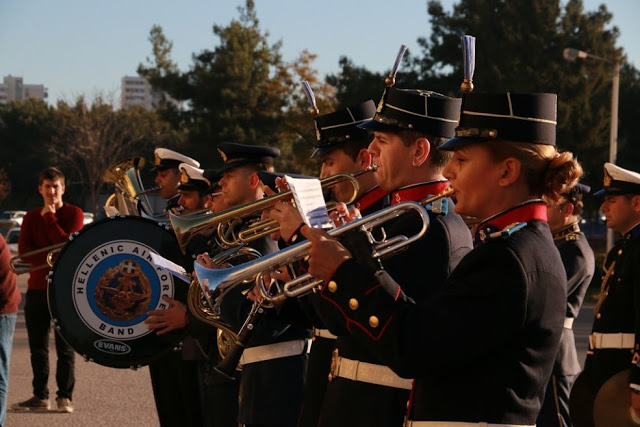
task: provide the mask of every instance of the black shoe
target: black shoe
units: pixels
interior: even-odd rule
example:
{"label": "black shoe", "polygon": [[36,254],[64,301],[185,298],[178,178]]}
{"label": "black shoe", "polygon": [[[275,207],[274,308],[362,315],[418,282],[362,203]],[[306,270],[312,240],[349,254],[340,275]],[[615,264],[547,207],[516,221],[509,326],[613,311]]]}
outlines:
{"label": "black shoe", "polygon": [[11,409],[19,411],[46,411],[50,410],[50,403],[49,399],[40,399],[35,396],[25,401],[14,404],[11,407]]}

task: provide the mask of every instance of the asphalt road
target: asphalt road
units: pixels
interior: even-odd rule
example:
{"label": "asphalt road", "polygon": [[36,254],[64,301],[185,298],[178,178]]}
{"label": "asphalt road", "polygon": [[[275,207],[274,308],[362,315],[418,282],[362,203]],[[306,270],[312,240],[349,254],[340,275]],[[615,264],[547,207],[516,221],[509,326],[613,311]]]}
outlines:
{"label": "asphalt road", "polygon": [[[86,362],[76,354],[76,382],[73,401],[75,409],[73,414],[55,413],[55,400],[57,388],[55,380],[55,346],[52,333],[50,343],[50,373],[49,384],[52,406],[52,411],[35,413],[8,411],[6,423],[7,427],[28,427],[45,426],[49,427],[94,426],[159,426],[151,385],[148,368],[142,368],[138,370],[107,368],[94,363]],[[30,356],[22,304],[18,316],[11,359],[8,401],[9,405],[30,398],[32,394]],[[24,298],[27,275],[21,275],[17,281]]]}
{"label": "asphalt road", "polygon": [[[49,427],[94,426],[159,426],[147,367],[137,370],[107,368],[94,363],[86,362],[76,356],[76,385],[73,402],[75,409],[73,414],[63,414],[55,412],[55,393],[57,389],[55,382],[55,346],[52,333],[50,344],[50,362],[52,367],[49,382],[53,411],[36,413],[8,411],[6,427],[26,427],[45,426]],[[23,310],[21,306],[16,327],[10,368],[9,405],[30,398],[32,393],[31,382],[32,378],[26,329]],[[579,353],[582,364],[586,356],[587,340],[593,320],[593,302],[587,302],[581,311],[580,315],[574,324],[574,330]],[[18,280],[23,297],[26,290],[26,275],[21,275]]]}

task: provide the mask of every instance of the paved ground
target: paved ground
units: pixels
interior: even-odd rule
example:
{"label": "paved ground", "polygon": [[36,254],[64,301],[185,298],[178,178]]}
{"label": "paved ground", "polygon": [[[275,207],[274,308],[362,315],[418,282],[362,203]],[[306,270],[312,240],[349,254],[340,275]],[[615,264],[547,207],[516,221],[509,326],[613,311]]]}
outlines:
{"label": "paved ground", "polygon": [[[54,411],[43,413],[31,413],[8,411],[6,427],[28,427],[45,426],[49,427],[88,426],[158,426],[158,421],[147,367],[137,370],[107,368],[96,364],[87,362],[76,356],[76,384],[73,403],[76,411],[71,414],[60,414]],[[23,311],[21,306],[17,322],[11,361],[9,394],[8,399],[9,405],[29,398],[32,394],[31,382],[32,378],[27,337]],[[55,381],[55,346],[52,337],[50,345],[50,360],[52,370],[49,381],[49,386],[52,397],[52,408],[55,409],[55,393],[57,389]],[[26,275],[21,275],[18,280],[23,296],[26,289]]]}

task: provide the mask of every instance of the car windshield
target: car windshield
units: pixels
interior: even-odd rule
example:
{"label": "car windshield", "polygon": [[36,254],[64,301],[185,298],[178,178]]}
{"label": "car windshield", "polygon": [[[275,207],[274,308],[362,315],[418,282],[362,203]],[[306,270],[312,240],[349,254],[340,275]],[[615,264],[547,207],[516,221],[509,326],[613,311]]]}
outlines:
{"label": "car windshield", "polygon": [[6,236],[6,240],[8,244],[11,244],[18,243],[20,230],[11,230]]}

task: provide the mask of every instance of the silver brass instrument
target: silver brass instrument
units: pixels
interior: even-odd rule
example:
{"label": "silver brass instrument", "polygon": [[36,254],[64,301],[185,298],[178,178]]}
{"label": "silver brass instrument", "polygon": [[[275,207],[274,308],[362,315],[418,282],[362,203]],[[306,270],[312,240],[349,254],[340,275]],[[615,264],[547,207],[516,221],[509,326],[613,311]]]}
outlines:
{"label": "silver brass instrument", "polygon": [[[218,329],[216,340],[218,351],[222,358],[226,358],[229,353],[233,351],[235,343],[239,340],[235,331],[230,328],[220,317],[219,299],[211,297],[203,288],[195,275],[192,275],[192,279],[189,288],[187,298],[188,307],[192,314],[200,320],[217,328]],[[261,256],[260,252],[250,247],[243,246],[241,247],[235,247],[219,254],[213,258],[214,263],[218,265],[231,265],[235,263],[258,258]]]}
{"label": "silver brass instrument", "polygon": [[115,192],[110,196],[105,204],[105,210],[108,216],[117,213],[124,215],[142,216],[143,213],[150,217],[153,213],[150,202],[146,196],[150,192],[159,190],[159,186],[144,190],[140,176],[140,170],[144,167],[145,161],[143,157],[130,157],[109,166],[103,175],[103,181],[107,183],[115,183]]}
{"label": "silver brass instrument", "polygon": [[[198,280],[197,275],[193,275],[188,294],[188,307],[195,316],[204,322],[216,327],[228,327],[220,320],[219,307],[219,299],[217,295],[211,295],[203,289],[202,283]],[[219,254],[213,258],[214,263],[218,265],[230,265],[242,258],[249,260],[257,259],[261,256],[260,252],[250,247],[243,246],[232,248]],[[199,264],[195,264],[197,269]]]}
{"label": "silver brass instrument", "polygon": [[[454,192],[451,188],[438,195],[419,202],[406,202],[391,206],[327,232],[333,237],[338,237],[342,234],[349,231],[359,229],[367,232],[373,246],[372,257],[380,259],[395,253],[421,238],[427,230],[429,222],[428,214],[424,206],[438,199],[448,196]],[[265,300],[269,303],[276,303],[290,297],[299,297],[315,291],[323,283],[308,274],[302,275],[284,284],[282,291],[272,296],[259,278],[265,274],[302,259],[308,255],[311,242],[305,241],[282,250],[236,267],[215,270],[196,265],[194,272],[197,276],[201,284],[206,285],[209,293],[225,291],[241,283],[254,279],[258,285]],[[412,236],[397,236],[377,242],[370,233],[374,228],[412,211],[416,212],[422,221],[422,228]]]}
{"label": "silver brass instrument", "polygon": [[[291,190],[284,192],[216,213],[193,216],[186,218],[172,214],[168,215],[180,246],[184,252],[188,243],[194,236],[202,232],[213,229],[217,229],[218,240],[222,246],[227,247],[242,245],[269,235],[279,230],[279,226],[275,220],[270,219],[256,222],[235,235],[231,240],[224,232],[235,219],[243,220],[258,215],[264,211],[270,209],[278,202],[293,203],[293,194]],[[356,177],[364,173],[376,171],[376,165],[372,166],[355,174],[336,174],[320,180],[323,190],[344,182],[350,182],[353,187],[352,197],[345,203],[350,204],[358,197],[359,185]]]}

